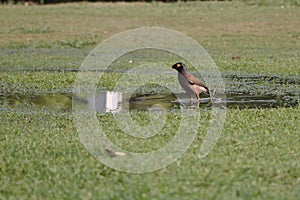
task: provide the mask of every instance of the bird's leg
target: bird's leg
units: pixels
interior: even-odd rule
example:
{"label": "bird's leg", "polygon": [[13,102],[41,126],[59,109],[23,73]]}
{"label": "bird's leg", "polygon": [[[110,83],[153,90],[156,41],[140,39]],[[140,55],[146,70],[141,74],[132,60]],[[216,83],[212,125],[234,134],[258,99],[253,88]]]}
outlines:
{"label": "bird's leg", "polygon": [[197,108],[200,108],[200,97],[198,93],[197,96]]}
{"label": "bird's leg", "polygon": [[190,98],[189,103],[191,107],[192,104],[192,96],[189,95]]}

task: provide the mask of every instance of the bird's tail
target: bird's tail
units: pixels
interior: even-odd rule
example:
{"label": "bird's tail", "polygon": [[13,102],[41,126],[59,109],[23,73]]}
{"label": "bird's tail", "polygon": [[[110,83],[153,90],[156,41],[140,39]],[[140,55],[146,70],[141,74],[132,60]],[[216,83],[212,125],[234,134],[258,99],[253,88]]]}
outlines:
{"label": "bird's tail", "polygon": [[206,86],[205,90],[206,89],[205,93],[208,95],[210,95],[210,92],[208,88]]}

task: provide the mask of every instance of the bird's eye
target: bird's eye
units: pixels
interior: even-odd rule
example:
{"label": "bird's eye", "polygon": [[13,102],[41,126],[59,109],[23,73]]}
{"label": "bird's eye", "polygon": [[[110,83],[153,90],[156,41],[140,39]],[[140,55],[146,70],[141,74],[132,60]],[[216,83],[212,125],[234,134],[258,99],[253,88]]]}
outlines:
{"label": "bird's eye", "polygon": [[182,65],[178,64],[177,63],[177,67],[180,67]]}

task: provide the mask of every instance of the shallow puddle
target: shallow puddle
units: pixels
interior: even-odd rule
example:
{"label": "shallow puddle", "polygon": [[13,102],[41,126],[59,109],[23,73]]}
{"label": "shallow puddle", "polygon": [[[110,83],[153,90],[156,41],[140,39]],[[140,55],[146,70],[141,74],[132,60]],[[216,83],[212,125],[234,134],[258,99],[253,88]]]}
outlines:
{"label": "shallow puddle", "polygon": [[[73,96],[73,103],[79,104],[86,108],[100,112],[118,112],[123,109],[136,110],[141,110],[158,109],[157,105],[159,105],[165,109],[191,108],[196,107],[197,103],[195,99],[191,102],[184,93],[174,94],[147,94],[141,95],[137,94],[133,95],[116,92],[110,92],[99,92],[97,93],[79,97]],[[261,108],[294,107],[299,105],[299,97],[295,96],[263,95],[265,96],[254,96],[242,94],[230,94],[224,99],[220,99],[213,104],[215,105],[220,104],[224,105],[225,103],[227,108],[237,108],[242,109]],[[30,95],[22,95],[0,96],[0,101],[3,106],[12,108],[17,107],[22,104],[29,104],[50,109],[54,109],[64,111],[72,111],[72,94],[60,94],[47,94],[34,96]],[[200,107],[203,108],[209,108],[212,104],[209,97],[201,98]]]}
{"label": "shallow puddle", "polygon": [[72,109],[72,94],[68,94],[56,93],[58,94],[53,94],[33,95],[18,95],[0,96],[0,102],[2,106],[16,108],[21,105],[35,105],[39,107],[44,107],[52,109],[65,110],[67,111]]}

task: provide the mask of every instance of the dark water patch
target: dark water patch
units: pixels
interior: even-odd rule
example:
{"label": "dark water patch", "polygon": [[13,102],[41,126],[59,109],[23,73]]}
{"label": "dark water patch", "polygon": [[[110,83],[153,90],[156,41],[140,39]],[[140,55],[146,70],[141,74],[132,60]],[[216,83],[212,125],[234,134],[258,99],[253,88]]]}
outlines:
{"label": "dark water patch", "polygon": [[262,75],[254,74],[228,74],[224,73],[223,75],[222,73],[222,78],[231,80],[228,82],[237,82],[252,83],[256,83],[265,82],[279,84],[295,84],[300,85],[300,77],[292,76],[288,76],[284,77],[276,75],[270,75],[260,74]]}
{"label": "dark water patch", "polygon": [[[27,68],[23,68],[5,67],[1,67],[0,65],[0,71],[5,72],[51,72],[55,73],[66,72],[95,72],[114,73],[125,73],[129,70],[123,69],[84,69],[79,69],[80,65],[76,66],[60,67],[56,66],[50,67],[44,68],[46,67],[35,67],[31,66]],[[159,72],[156,73],[159,74]]]}
{"label": "dark water patch", "polygon": [[0,54],[3,55],[9,56],[10,55],[46,55],[65,56],[72,57],[76,56],[80,56],[84,57],[87,56],[91,49],[89,48],[82,49],[72,48],[0,48]]}
{"label": "dark water patch", "polygon": [[51,72],[55,73],[66,72],[77,72],[80,70],[77,68],[63,68],[63,69],[58,67],[48,68],[36,67],[22,68],[4,67],[0,67],[0,71],[5,72]]}
{"label": "dark water patch", "polygon": [[249,109],[254,108],[269,108],[288,107],[295,107],[299,105],[299,97],[293,96],[295,97],[283,96],[270,95],[260,96],[249,96],[241,94],[239,95],[231,95],[227,96],[226,102],[226,106],[229,108]]}
{"label": "dark water patch", "polygon": [[[9,67],[6,67],[0,66],[0,71],[5,72],[51,72],[55,73],[60,72],[90,72],[109,73],[132,73],[125,68],[118,69],[106,68],[108,69],[98,68],[80,69],[80,65],[75,65],[77,66],[68,66],[61,68],[63,67],[58,66],[48,67],[30,66],[27,68],[14,68],[13,66]],[[152,71],[148,70],[150,71],[143,71],[143,74],[163,74],[161,73],[167,74],[171,74],[175,72],[173,70],[161,72],[159,71]],[[134,72],[135,74],[137,73],[135,72]]]}
{"label": "dark water patch", "polygon": [[260,96],[276,96],[276,99],[284,99],[283,102],[288,101],[287,105],[291,104],[290,99],[299,99],[300,93],[300,77],[282,77],[274,75],[273,76],[269,75],[256,75],[250,74],[246,75],[230,74],[224,74],[223,79],[226,85],[226,90],[227,96],[232,96],[245,94],[251,97]]}

